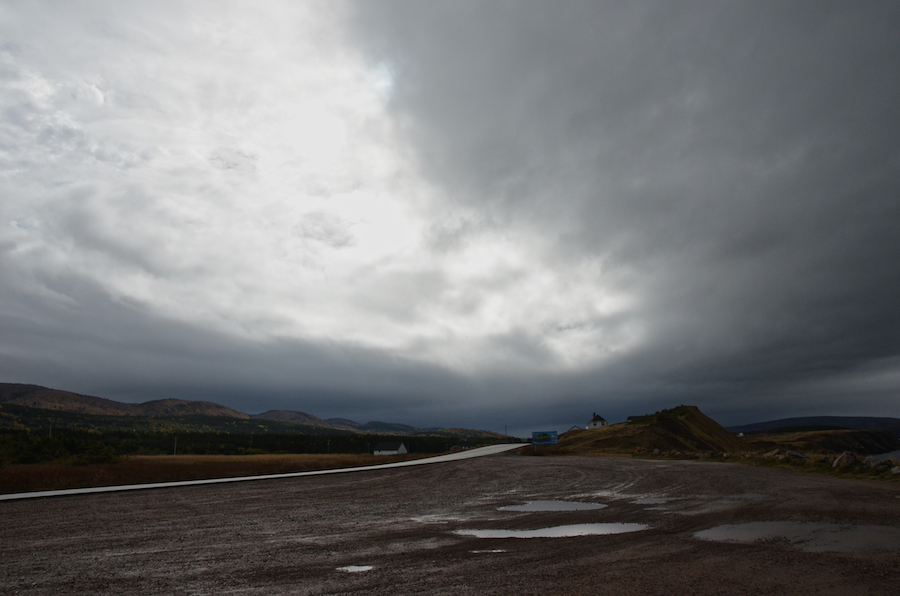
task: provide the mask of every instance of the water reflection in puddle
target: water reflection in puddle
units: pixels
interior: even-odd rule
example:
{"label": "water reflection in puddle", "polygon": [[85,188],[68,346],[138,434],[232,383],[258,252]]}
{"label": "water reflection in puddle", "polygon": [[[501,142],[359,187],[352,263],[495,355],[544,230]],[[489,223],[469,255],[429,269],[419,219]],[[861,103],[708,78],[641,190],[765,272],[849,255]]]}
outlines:
{"label": "water reflection in puddle", "polygon": [[787,540],[807,552],[856,552],[868,550],[900,550],[900,528],[885,526],[843,526],[832,524],[789,522],[756,522],[741,524],[717,526],[694,534],[697,538],[711,541],[748,543],[759,540]]}
{"label": "water reflection in puddle", "polygon": [[467,535],[479,538],[550,538],[616,534],[639,531],[648,528],[646,524],[628,523],[586,523],[552,527],[529,530],[458,530],[453,532],[458,535]]}
{"label": "water reflection in puddle", "polygon": [[605,504],[566,501],[552,500],[537,500],[535,501],[530,501],[524,504],[499,507],[499,510],[506,511],[530,512],[580,511],[601,509],[607,507]]}
{"label": "water reflection in puddle", "polygon": [[654,497],[647,497],[645,498],[640,498],[631,502],[632,504],[643,505],[647,505],[664,504],[672,501],[679,500],[676,498]]}
{"label": "water reflection in puddle", "polygon": [[366,572],[372,570],[374,566],[368,565],[350,565],[336,568],[337,571],[352,573]]}
{"label": "water reflection in puddle", "polygon": [[418,523],[435,524],[444,524],[452,522],[466,521],[472,517],[446,515],[432,514],[430,515],[425,515],[412,517],[410,520]]}

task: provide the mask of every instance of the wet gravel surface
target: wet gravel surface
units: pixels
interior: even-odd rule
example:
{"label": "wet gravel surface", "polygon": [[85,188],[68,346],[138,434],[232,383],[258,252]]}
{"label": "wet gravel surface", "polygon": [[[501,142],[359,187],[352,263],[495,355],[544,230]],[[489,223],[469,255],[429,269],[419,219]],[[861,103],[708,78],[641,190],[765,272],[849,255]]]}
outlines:
{"label": "wet gravel surface", "polygon": [[[892,542],[900,526],[900,483],[838,479],[825,476],[723,463],[639,460],[626,458],[528,457],[506,454],[472,460],[381,471],[245,483],[0,502],[0,593],[5,594],[440,594],[796,594],[900,594],[900,541]],[[774,521],[814,523],[831,527],[880,526],[880,542],[812,552],[801,542],[775,537],[744,543],[701,540],[694,533],[719,526]],[[453,533],[458,530],[524,530],[585,523],[647,523],[648,530],[619,534],[537,539],[483,539]],[[604,504],[600,509],[560,511],[499,511],[499,507],[552,499]]]}

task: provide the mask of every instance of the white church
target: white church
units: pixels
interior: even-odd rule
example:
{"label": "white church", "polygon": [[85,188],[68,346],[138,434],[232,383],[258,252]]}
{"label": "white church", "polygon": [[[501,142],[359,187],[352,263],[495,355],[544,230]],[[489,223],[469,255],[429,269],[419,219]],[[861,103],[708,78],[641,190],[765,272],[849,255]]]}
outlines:
{"label": "white church", "polygon": [[607,426],[609,423],[605,419],[598,415],[599,414],[594,413],[592,418],[585,426],[586,429],[594,429],[599,428],[603,426]]}

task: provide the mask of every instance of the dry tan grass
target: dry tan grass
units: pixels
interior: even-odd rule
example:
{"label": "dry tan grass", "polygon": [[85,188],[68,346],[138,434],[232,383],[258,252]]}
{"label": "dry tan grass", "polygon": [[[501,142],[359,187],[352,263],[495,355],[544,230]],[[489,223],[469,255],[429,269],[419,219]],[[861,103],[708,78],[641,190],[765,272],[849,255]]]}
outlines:
{"label": "dry tan grass", "polygon": [[331,455],[281,454],[275,455],[225,456],[209,455],[159,456],[131,456],[117,463],[80,466],[56,464],[10,465],[0,468],[0,493],[11,493],[61,489],[188,480],[296,472],[370,465],[412,459],[425,456],[376,456],[365,454],[335,454]]}

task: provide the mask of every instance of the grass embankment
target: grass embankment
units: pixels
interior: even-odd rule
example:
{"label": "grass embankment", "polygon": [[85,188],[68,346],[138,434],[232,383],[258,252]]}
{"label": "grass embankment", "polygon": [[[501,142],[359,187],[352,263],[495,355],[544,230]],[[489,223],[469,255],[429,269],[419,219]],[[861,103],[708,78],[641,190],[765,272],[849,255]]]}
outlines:
{"label": "grass embankment", "polygon": [[0,493],[11,493],[91,487],[260,475],[363,466],[428,457],[424,454],[397,456],[375,456],[367,454],[271,454],[238,456],[203,455],[133,456],[126,457],[115,463],[76,466],[58,463],[14,464],[0,468]]}

